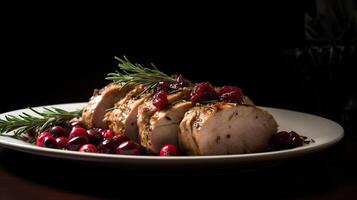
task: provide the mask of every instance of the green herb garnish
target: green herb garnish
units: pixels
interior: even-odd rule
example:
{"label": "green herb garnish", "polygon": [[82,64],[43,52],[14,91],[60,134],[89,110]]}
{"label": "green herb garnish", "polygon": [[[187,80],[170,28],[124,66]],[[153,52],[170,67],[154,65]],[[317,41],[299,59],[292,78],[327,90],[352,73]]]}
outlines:
{"label": "green herb garnish", "polygon": [[[66,111],[62,109],[53,107],[49,108],[44,107],[42,112],[36,110],[30,107],[29,109],[33,112],[38,114],[34,116],[24,112],[18,116],[10,115],[6,115],[4,119],[0,119],[0,135],[4,135],[13,137],[20,138],[21,134],[27,132],[31,130],[35,130],[37,132],[41,132],[47,129],[48,127],[60,124],[71,119],[81,116],[83,110],[70,111]],[[13,135],[5,134],[10,132],[14,130]]]}
{"label": "green herb garnish", "polygon": [[123,59],[115,57],[119,62],[118,67],[120,68],[114,73],[109,73],[106,78],[108,80],[112,80],[114,83],[123,85],[132,84],[141,84],[145,86],[149,90],[155,88],[158,83],[162,81],[172,83],[176,81],[174,78],[158,70],[154,64],[151,64],[151,68],[144,67],[139,64],[132,64],[124,55]]}

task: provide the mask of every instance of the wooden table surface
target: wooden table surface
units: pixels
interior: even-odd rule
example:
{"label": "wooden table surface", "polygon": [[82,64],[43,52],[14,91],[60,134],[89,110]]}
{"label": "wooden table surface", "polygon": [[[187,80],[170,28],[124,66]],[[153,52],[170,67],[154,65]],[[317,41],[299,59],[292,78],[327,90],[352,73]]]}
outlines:
{"label": "wooden table surface", "polygon": [[51,158],[24,153],[2,148],[0,148],[0,200],[37,199],[84,199],[88,200],[97,199],[117,199],[157,197],[165,199],[171,199],[170,195],[187,198],[208,196],[222,198],[230,196],[255,198],[262,196],[266,199],[357,199],[357,157],[356,138],[345,137],[340,143],[329,149],[314,154],[250,168],[242,168],[238,166],[218,166],[208,169],[203,166],[193,169],[183,167],[166,169],[155,168],[135,169],[124,169],[125,166],[98,165],[94,163],[90,163]]}

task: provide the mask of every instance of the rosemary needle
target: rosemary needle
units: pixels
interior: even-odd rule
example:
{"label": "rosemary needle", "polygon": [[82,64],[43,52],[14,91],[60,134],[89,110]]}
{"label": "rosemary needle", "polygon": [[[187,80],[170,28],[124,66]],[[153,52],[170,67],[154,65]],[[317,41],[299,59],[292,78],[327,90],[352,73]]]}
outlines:
{"label": "rosemary needle", "polygon": [[31,130],[36,130],[36,132],[41,132],[45,130],[49,127],[58,124],[62,123],[73,118],[81,116],[82,110],[70,111],[66,111],[62,109],[54,107],[49,107],[51,108],[44,107],[41,112],[34,109],[30,107],[29,109],[37,115],[31,115],[27,113],[23,112],[19,116],[10,115],[6,115],[4,119],[0,119],[0,135],[5,135],[4,133],[8,133],[14,130],[13,135],[6,135],[7,136],[11,136],[17,138],[19,138],[22,133],[25,133]]}

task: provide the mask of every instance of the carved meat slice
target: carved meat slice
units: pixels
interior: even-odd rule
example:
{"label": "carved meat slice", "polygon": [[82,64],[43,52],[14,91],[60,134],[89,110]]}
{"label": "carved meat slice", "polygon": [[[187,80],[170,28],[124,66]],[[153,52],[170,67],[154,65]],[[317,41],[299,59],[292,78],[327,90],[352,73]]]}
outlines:
{"label": "carved meat slice", "polygon": [[107,110],[113,107],[115,103],[121,99],[132,89],[132,85],[127,85],[123,87],[119,85],[114,84],[110,84],[100,90],[95,90],[93,95],[90,99],[86,106],[84,107],[82,115],[82,121],[87,128],[97,127],[104,128],[107,126],[103,121],[104,116]]}
{"label": "carved meat slice", "polygon": [[104,120],[107,125],[111,129],[116,133],[123,133],[131,139],[136,140],[138,134],[137,119],[138,107],[151,95],[147,94],[143,95],[144,88],[141,86],[137,86],[131,91],[122,99],[115,104],[114,109],[106,114]]}
{"label": "carved meat slice", "polygon": [[[140,106],[139,105],[138,115],[138,119],[137,123],[139,128],[139,141],[143,143],[143,144],[147,143],[146,141],[149,136],[148,136],[150,125],[150,121],[151,117],[159,110],[152,104],[152,100],[153,99],[149,98]],[[167,96],[169,104],[171,104],[179,100],[190,94],[191,88],[183,88],[182,91],[172,94],[171,94]]]}
{"label": "carved meat slice", "polygon": [[[158,110],[152,103],[152,98],[148,98],[140,107],[139,105],[138,114],[138,120],[139,132],[140,132],[145,129],[146,126],[149,122],[151,116]],[[191,90],[192,89],[187,88],[183,88],[181,92],[174,93],[167,96],[169,104],[171,104],[179,99],[183,98],[184,96],[188,95]]]}
{"label": "carved meat slice", "polygon": [[264,151],[268,146],[270,138],[277,130],[277,124],[272,115],[265,111],[254,106],[220,102],[218,103],[193,107],[186,113],[180,125],[179,140],[179,145],[182,150],[189,155],[209,155],[250,153]]}
{"label": "carved meat slice", "polygon": [[141,145],[149,150],[149,151],[157,154],[160,150],[165,144],[173,144],[178,147],[178,139],[179,125],[186,111],[190,109],[194,105],[190,102],[182,102],[171,106],[167,109],[158,111],[150,118],[149,123],[145,126],[147,126],[141,133]]}

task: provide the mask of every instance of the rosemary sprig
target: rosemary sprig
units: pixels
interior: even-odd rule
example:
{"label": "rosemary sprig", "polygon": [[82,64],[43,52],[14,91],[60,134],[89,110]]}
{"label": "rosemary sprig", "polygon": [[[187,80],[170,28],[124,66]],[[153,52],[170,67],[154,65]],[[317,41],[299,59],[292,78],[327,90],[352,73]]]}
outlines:
{"label": "rosemary sprig", "polygon": [[108,80],[112,80],[114,83],[123,85],[132,84],[143,84],[149,91],[156,86],[158,82],[162,81],[171,82],[169,83],[176,82],[174,78],[158,70],[158,68],[152,63],[150,68],[144,67],[139,64],[132,64],[124,55],[123,59],[115,57],[119,62],[118,67],[120,68],[114,73],[109,73],[106,78]]}
{"label": "rosemary sprig", "polygon": [[[66,111],[62,109],[53,107],[50,108],[44,107],[42,112],[36,110],[30,107],[29,109],[33,112],[37,114],[36,116],[23,112],[23,113],[17,116],[11,115],[6,115],[4,119],[0,119],[0,135],[4,135],[13,137],[20,138],[21,134],[29,131],[34,130],[38,132],[41,132],[45,130],[49,127],[58,124],[62,123],[73,118],[81,116],[82,110],[70,111]],[[6,134],[4,133],[9,133],[10,131],[14,131],[12,135]]]}

